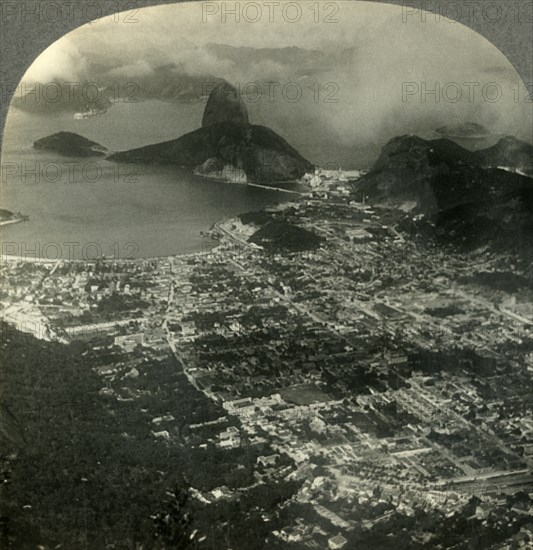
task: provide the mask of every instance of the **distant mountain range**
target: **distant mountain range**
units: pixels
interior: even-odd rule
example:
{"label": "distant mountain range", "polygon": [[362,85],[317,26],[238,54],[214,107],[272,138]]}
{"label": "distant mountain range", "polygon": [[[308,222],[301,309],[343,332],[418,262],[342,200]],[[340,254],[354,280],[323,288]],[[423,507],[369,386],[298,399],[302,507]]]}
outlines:
{"label": "distant mountain range", "polygon": [[397,207],[415,213],[422,213],[431,224],[437,237],[451,243],[474,247],[489,243],[505,246],[519,246],[522,251],[533,248],[533,180],[525,174],[533,175],[533,146],[512,137],[502,138],[495,146],[477,151],[469,151],[449,139],[425,140],[417,136],[407,135],[392,139],[384,148],[372,171],[359,180],[355,195],[370,202]]}
{"label": "distant mountain range", "polygon": [[29,113],[85,113],[104,114],[118,101],[125,103],[134,103],[150,100],[158,100],[179,103],[199,102],[215,86],[225,80],[211,75],[190,75],[183,73],[176,64],[170,63],[155,68],[149,74],[132,77],[125,76],[117,76],[112,79],[108,77],[100,77],[97,81],[69,82],[57,80],[51,82],[27,84],[25,88],[27,92],[14,94],[12,106]]}
{"label": "distant mountain range", "polygon": [[[54,113],[59,112],[104,114],[117,101],[126,102],[139,102],[149,100],[159,100],[179,103],[200,102],[213,87],[226,80],[208,73],[190,73],[183,65],[173,62],[150,66],[142,72],[105,63],[91,64],[91,76],[80,80],[73,78],[72,82],[56,79],[49,82],[27,83],[14,95],[12,105],[21,110],[33,113]],[[235,47],[223,44],[210,43],[205,45],[205,55],[209,55],[223,63],[230,63],[242,69],[244,75],[255,67],[261,66],[266,81],[282,79],[289,82],[292,78],[300,80],[326,70],[330,67],[330,56],[320,51],[295,47],[271,48]],[[350,59],[354,50],[349,48],[337,53],[339,61]],[[250,82],[244,80],[232,83],[242,87]]]}
{"label": "distant mountain range", "polygon": [[12,102],[12,106],[26,112],[39,114],[44,113],[76,112],[85,113],[91,111],[95,113],[105,113],[113,105],[113,90],[102,87],[96,87],[95,83],[86,81],[76,82],[53,81],[44,83],[28,83],[21,89],[26,91],[14,94]]}

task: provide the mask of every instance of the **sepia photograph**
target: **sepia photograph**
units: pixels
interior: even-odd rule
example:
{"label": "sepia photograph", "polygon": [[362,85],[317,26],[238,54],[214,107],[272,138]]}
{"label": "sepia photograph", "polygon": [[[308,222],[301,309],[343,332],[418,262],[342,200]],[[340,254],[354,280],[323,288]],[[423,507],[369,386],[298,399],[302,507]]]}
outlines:
{"label": "sepia photograph", "polygon": [[516,550],[533,548],[533,4],[532,0],[193,1],[2,1],[0,225],[0,548],[10,550]]}

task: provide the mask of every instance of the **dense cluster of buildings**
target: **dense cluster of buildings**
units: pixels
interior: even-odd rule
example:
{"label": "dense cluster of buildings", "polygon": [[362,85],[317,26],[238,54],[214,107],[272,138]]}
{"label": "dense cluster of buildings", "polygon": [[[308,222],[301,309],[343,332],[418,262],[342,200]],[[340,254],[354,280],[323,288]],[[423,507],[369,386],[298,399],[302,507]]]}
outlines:
{"label": "dense cluster of buildings", "polygon": [[[477,497],[479,522],[488,521],[518,490],[530,495],[525,513],[532,513],[533,405],[529,391],[533,366],[533,320],[531,316],[531,288],[511,293],[479,283],[477,272],[506,273],[506,259],[480,253],[471,256],[423,246],[400,228],[406,214],[354,202],[344,190],[346,182],[320,186],[300,200],[272,210],[271,214],[321,235],[324,244],[315,250],[293,253],[270,252],[246,242],[255,228],[231,219],[217,225],[218,247],[204,253],[152,260],[42,264],[11,261],[1,264],[3,317],[29,333],[29,321],[47,326],[42,338],[112,337],[112,345],[139,361],[172,350],[191,384],[223,409],[232,422],[208,421],[213,445],[228,450],[268,444],[273,453],[257,457],[255,480],[260,484],[269,479],[299,480],[301,489],[283,506],[293,512],[287,525],[270,533],[276,540],[312,548],[344,548],[358,533],[379,530],[399,514],[409,518],[418,511],[451,517]],[[173,440],[173,415],[154,418],[153,435],[164,445]],[[130,364],[99,366],[104,381],[119,375],[136,378],[135,360]],[[194,493],[204,504],[237,495],[224,486],[208,494]],[[532,540],[525,525],[511,536]],[[431,535],[413,533],[418,542]]]}

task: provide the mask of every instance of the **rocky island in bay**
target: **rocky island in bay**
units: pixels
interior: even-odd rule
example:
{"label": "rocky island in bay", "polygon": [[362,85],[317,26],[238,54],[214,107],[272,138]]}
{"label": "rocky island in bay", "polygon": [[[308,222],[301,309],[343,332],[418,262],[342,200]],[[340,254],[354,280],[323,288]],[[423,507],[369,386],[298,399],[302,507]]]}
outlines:
{"label": "rocky island in bay", "polygon": [[268,127],[250,124],[246,106],[238,90],[227,82],[222,82],[215,87],[209,95],[202,119],[202,124],[199,129],[173,140],[113,154],[109,158],[114,161],[140,163],[161,163],[187,167],[204,176],[239,183],[251,182],[269,184],[298,180],[314,166],[284,139]]}
{"label": "rocky island in bay", "polygon": [[33,147],[38,150],[47,150],[64,156],[79,157],[102,157],[107,155],[107,149],[101,145],[73,132],[61,131],[51,135],[40,139],[34,142]]}

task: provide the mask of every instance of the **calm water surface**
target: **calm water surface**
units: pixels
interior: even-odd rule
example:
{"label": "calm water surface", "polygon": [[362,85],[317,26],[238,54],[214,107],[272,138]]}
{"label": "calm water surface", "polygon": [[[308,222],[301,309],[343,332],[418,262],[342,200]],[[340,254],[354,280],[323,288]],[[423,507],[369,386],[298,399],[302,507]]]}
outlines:
{"label": "calm water surface", "polygon": [[178,167],[116,164],[99,158],[83,159],[64,157],[31,148],[34,141],[61,130],[76,132],[105,146],[112,152],[175,138],[198,127],[205,104],[177,105],[153,101],[137,104],[115,104],[107,114],[84,120],[75,120],[71,114],[36,116],[12,109],[8,117],[2,154],[2,181],[0,189],[0,207],[30,215],[29,221],[0,227],[0,238],[3,252],[32,256],[31,251],[36,249],[39,256],[54,258],[59,254],[64,258],[81,258],[94,257],[96,253],[118,257],[147,257],[199,251],[208,242],[199,235],[219,219],[262,208],[272,203],[290,200],[291,195],[274,191],[201,179]]}

